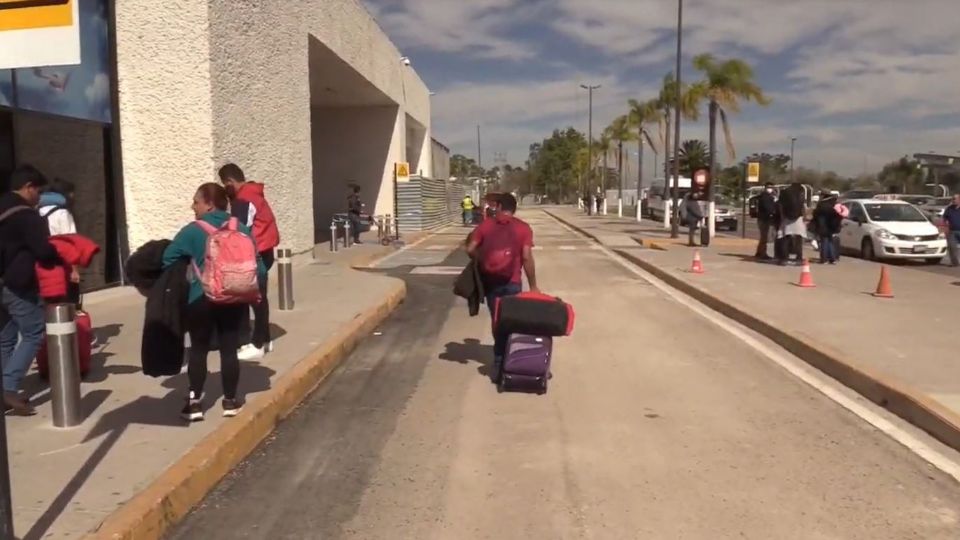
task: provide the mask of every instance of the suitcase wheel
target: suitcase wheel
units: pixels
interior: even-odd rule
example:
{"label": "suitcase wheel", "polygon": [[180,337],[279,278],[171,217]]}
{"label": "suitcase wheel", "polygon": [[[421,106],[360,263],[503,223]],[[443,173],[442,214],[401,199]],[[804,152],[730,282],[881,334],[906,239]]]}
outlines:
{"label": "suitcase wheel", "polygon": [[545,376],[541,381],[539,390],[537,391],[538,395],[543,395],[547,393],[548,385],[548,380]]}

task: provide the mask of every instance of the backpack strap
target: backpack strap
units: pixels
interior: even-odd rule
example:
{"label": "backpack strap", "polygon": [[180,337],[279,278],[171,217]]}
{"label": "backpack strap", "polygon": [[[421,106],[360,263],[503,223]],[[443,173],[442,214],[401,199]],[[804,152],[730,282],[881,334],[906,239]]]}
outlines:
{"label": "backpack strap", "polygon": [[238,218],[234,217],[230,217],[227,221],[222,228],[226,228],[227,230],[234,231],[238,231],[239,226],[239,222]]}
{"label": "backpack strap", "polygon": [[208,235],[212,234],[217,231],[217,228],[203,220],[195,220],[194,223],[202,230]]}
{"label": "backpack strap", "polygon": [[11,208],[7,210],[0,214],[0,223],[6,220],[13,215],[19,212],[26,210],[31,210],[31,207],[23,205],[19,205]]}

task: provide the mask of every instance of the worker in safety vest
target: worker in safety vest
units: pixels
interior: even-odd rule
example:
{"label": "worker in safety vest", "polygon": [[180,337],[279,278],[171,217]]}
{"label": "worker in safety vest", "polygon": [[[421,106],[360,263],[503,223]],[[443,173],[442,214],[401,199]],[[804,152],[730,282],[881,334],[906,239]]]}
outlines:
{"label": "worker in safety vest", "polygon": [[463,225],[467,225],[473,223],[473,216],[475,204],[470,195],[464,197],[461,203],[462,211],[462,215]]}

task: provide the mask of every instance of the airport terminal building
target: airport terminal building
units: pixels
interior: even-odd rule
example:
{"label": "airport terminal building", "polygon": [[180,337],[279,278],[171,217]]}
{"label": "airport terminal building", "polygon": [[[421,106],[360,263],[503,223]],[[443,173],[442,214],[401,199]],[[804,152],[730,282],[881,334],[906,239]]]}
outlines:
{"label": "airport terminal building", "polygon": [[19,163],[32,163],[50,177],[61,177],[77,184],[76,216],[80,232],[94,238],[105,250],[84,280],[89,287],[120,283],[122,262],[129,252],[150,239],[169,237],[192,217],[190,206],[193,191],[203,182],[215,180],[217,167],[230,160],[240,164],[250,179],[263,182],[280,223],[283,245],[304,253],[328,234],[331,215],[344,211],[348,183],[357,183],[370,213],[391,214],[394,206],[393,164],[408,161],[412,172],[433,177],[435,143],[431,139],[430,91],[358,0],[288,1],[246,0],[166,0],[72,0],[78,3],[81,50],[80,65],[0,70],[0,172],[4,176]]}

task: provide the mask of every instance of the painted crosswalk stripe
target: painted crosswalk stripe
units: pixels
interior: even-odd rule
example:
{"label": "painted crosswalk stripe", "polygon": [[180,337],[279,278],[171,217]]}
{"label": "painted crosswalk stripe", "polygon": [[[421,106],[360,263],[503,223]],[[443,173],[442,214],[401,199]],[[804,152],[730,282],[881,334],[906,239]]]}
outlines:
{"label": "painted crosswalk stripe", "polygon": [[563,245],[558,247],[558,249],[562,251],[573,251],[579,248],[576,247],[578,246],[567,245]]}
{"label": "painted crosswalk stripe", "polygon": [[459,275],[463,270],[463,266],[426,266],[422,267],[417,267],[411,270],[409,274],[426,275]]}

